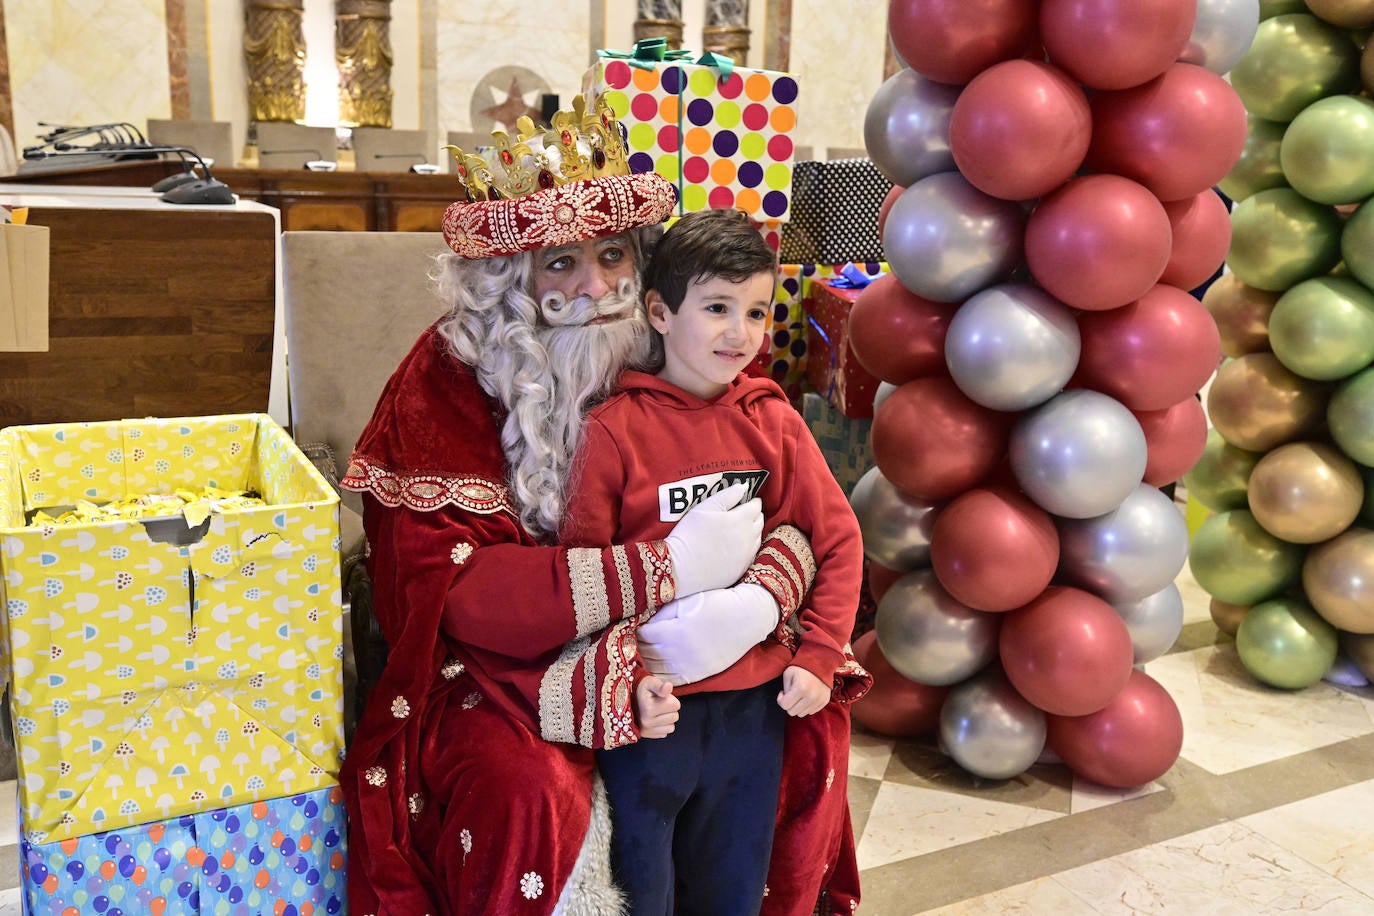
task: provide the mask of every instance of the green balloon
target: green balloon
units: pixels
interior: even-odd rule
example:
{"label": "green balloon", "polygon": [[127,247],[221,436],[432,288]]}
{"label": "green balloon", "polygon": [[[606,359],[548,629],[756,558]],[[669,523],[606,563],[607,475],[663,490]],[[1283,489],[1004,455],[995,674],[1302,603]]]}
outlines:
{"label": "green balloon", "polygon": [[1367,287],[1374,288],[1374,205],[1367,201],[1358,208],[1346,221],[1341,238],[1341,251],[1344,262],[1350,273]]}
{"label": "green balloon", "polygon": [[1364,201],[1374,192],[1374,102],[1354,95],[1337,95],[1316,101],[1300,112],[1291,122],[1281,141],[1280,162],[1288,183],[1306,197],[1319,203],[1346,204]]}
{"label": "green balloon", "polygon": [[1264,453],[1245,450],[1228,443],[1216,429],[1208,430],[1206,444],[1199,459],[1183,478],[1188,493],[1204,506],[1216,512],[1245,508],[1248,504],[1247,495],[1249,476]]}
{"label": "green balloon", "polygon": [[1258,192],[1238,203],[1232,212],[1232,236],[1226,262],[1241,283],[1263,290],[1281,292],[1303,280],[1328,273],[1341,259],[1340,243],[1343,223],[1335,207],[1310,201],[1291,188],[1276,188]]}
{"label": "green balloon", "polygon": [[1238,509],[1217,514],[1201,525],[1189,546],[1189,564],[1196,581],[1211,595],[1224,602],[1240,605],[1252,605],[1273,597],[1300,580],[1304,548],[1278,539],[1263,529],[1250,511]]}
{"label": "green balloon", "polygon": [[1264,602],[1253,607],[1242,620],[1236,635],[1237,652],[1244,667],[1261,682],[1284,689],[1302,689],[1319,681],[1335,661],[1338,645],[1338,632],[1304,601],[1284,598]]}
{"label": "green balloon", "polygon": [[1293,13],[1306,13],[1310,12],[1304,0],[1260,0],[1259,7],[1259,17],[1261,21],[1281,15]]}
{"label": "green balloon", "polygon": [[1322,381],[1343,379],[1374,363],[1374,293],[1352,279],[1327,276],[1307,280],[1294,286],[1281,296],[1272,310],[1269,321],[1270,342],[1275,355],[1286,368],[1304,378]]}
{"label": "green balloon", "polygon": [[1349,458],[1362,465],[1374,467],[1374,368],[1367,368],[1339,385],[1328,403],[1327,420],[1332,439]]}
{"label": "green balloon", "polygon": [[1260,22],[1250,48],[1230,72],[1231,83],[1248,111],[1262,119],[1287,122],[1313,102],[1330,95],[1358,91],[1360,50],[1344,31],[1309,14],[1291,13],[1272,17]]}
{"label": "green balloon", "polygon": [[1230,172],[1218,184],[1219,189],[1234,201],[1241,201],[1259,191],[1287,186],[1288,182],[1280,163],[1280,150],[1286,124],[1250,116],[1247,120],[1247,135],[1240,157]]}

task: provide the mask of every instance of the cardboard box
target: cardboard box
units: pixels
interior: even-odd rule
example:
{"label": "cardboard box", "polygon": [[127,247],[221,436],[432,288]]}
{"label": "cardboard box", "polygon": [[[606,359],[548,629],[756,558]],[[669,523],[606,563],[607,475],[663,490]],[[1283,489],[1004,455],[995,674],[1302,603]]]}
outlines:
{"label": "cardboard box", "polygon": [[797,80],[789,73],[734,67],[727,77],[709,66],[681,61],[627,61],[602,54],[583,77],[582,92],[590,107],[603,92],[627,132],[629,160],[633,171],[655,171],[679,187],[679,212],[736,207],[759,219],[788,219],[795,143],[790,135],[796,123]]}
{"label": "cardboard box", "polygon": [[848,316],[862,288],[838,288],[830,278],[813,282],[804,301],[807,315],[807,384],[847,417],[857,419],[870,419],[873,415],[873,401],[880,381],[860,365],[848,340]]}
{"label": "cardboard box", "polygon": [[[322,787],[336,781],[343,736],[341,600],[337,495],[281,428],[265,414],[14,427],[0,431],[0,594],[8,607],[0,633],[0,666],[9,678],[17,747],[20,803],[27,837],[34,842],[54,841]],[[26,520],[36,509],[206,486],[261,493],[267,506],[215,512],[193,529],[182,517],[26,527]]]}
{"label": "cardboard box", "polygon": [[203,914],[342,913],[346,908],[346,837],[342,792],[335,786],[301,794],[176,817],[139,826],[43,844],[22,842],[20,869],[26,912],[76,914],[152,914],[156,916]]}

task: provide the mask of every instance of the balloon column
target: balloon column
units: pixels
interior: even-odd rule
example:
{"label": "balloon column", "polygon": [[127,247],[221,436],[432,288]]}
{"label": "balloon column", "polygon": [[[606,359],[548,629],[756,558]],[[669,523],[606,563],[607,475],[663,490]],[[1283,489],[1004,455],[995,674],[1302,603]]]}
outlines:
{"label": "balloon column", "polygon": [[1173,583],[1186,558],[1188,534],[1182,514],[1157,487],[1178,479],[1203,453],[1208,427],[1197,393],[1220,362],[1218,326],[1188,290],[1205,282],[1222,263],[1232,234],[1226,206],[1213,189],[1243,154],[1247,137],[1245,108],[1223,76],[1246,51],[1260,21],[1257,0],[890,0],[888,32],[906,65],[875,94],[865,120],[866,149],[897,186],[882,213],[883,244],[893,275],[866,288],[851,313],[854,354],[883,383],[872,429],[875,463],[852,495],[880,596],[874,637],[859,647],[890,682],[854,707],[856,721],[890,735],[935,731],[950,757],[976,776],[1004,779],[1026,770],[1049,748],[1082,776],[1123,788],[1157,778],[1174,763],[1182,744],[1181,716],[1167,692],[1136,666],[1167,651],[1182,625],[1182,601]]}
{"label": "balloon column", "polygon": [[1215,513],[1198,531],[1190,550],[1193,573],[1213,598],[1213,618],[1236,637],[1239,660],[1256,679],[1276,687],[1303,688],[1326,676],[1357,684],[1374,678],[1374,326],[1374,42],[1367,42],[1374,20],[1374,0],[1311,0],[1266,4],[1252,45],[1232,70],[1232,82],[1249,113],[1242,157],[1219,186],[1235,200],[1228,275],[1209,289],[1202,301],[1215,318],[1226,358],[1209,392],[1208,408],[1213,427],[1201,459],[1185,478],[1192,497]]}

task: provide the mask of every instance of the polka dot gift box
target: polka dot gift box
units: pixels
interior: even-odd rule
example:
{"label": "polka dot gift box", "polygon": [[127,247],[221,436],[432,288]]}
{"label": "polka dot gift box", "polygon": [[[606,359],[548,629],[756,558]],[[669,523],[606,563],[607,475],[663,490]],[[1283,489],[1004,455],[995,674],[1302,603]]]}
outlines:
{"label": "polka dot gift box", "polygon": [[20,867],[27,913],[37,916],[191,916],[198,913],[207,916],[324,916],[346,912],[345,868],[346,846],[342,792],[336,787],[183,816],[140,826],[44,844],[22,843]]}
{"label": "polka dot gift box", "polygon": [[[0,431],[0,589],[6,612],[0,620],[0,666],[9,680],[18,765],[20,807],[26,840],[41,844],[316,789],[335,783],[343,740],[341,600],[337,495],[284,431],[267,415],[249,415],[15,427]],[[254,492],[262,498],[257,506],[214,508],[152,516],[29,525],[38,510],[59,519],[64,508],[203,487]]]}
{"label": "polka dot gift box", "polygon": [[612,58],[603,54],[584,76],[582,92],[590,102],[603,92],[627,133],[627,147],[632,171],[656,171],[679,188],[679,212],[735,207],[762,221],[788,219],[794,152],[791,134],[796,123],[797,81],[791,74],[738,67],[716,67],[682,61],[643,61]]}

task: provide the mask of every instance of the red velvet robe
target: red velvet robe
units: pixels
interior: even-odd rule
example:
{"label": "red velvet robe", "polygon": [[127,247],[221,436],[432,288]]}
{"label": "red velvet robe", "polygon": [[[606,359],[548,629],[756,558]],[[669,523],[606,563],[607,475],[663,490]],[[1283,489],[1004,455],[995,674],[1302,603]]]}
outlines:
{"label": "red velvet robe", "polygon": [[[674,595],[669,560],[661,542],[597,549],[541,546],[522,529],[506,491],[507,467],[499,442],[502,408],[482,392],[470,369],[453,358],[431,327],[392,376],[355,451],[342,485],[364,494],[374,613],[391,649],[387,667],[367,703],[340,775],[349,814],[349,911],[390,916],[551,913],[559,900],[581,899],[565,911],[604,915],[614,906],[592,888],[568,887],[588,835],[603,828],[592,816],[593,757],[590,747],[545,741],[539,734],[538,683],[575,640],[596,659],[596,683],[581,700],[604,727],[634,727],[611,721],[617,702],[628,708],[629,697],[608,689],[629,628],[613,624],[654,611]],[[830,786],[847,778],[849,708],[833,703],[820,714],[789,723],[779,822],[765,913],[809,915],[827,882],[835,913],[848,913],[857,905],[858,883],[847,807]]]}

